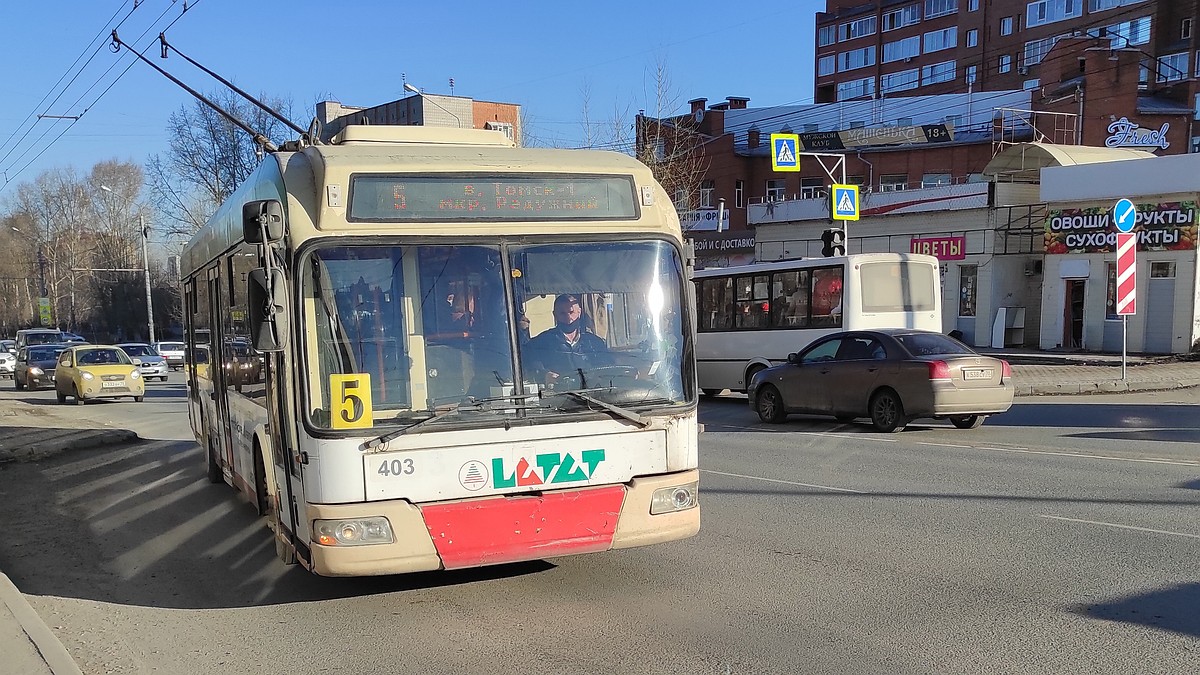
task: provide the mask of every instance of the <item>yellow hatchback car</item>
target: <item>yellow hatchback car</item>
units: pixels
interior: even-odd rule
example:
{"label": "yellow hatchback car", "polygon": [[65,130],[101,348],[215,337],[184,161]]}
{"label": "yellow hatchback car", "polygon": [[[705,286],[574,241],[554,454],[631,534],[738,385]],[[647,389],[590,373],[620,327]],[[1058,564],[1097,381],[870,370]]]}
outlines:
{"label": "yellow hatchback car", "polygon": [[114,346],[92,345],[80,345],[66,348],[59,354],[55,376],[55,385],[58,402],[65,404],[68,396],[74,397],[76,405],[82,405],[88,400],[106,398],[132,397],[137,403],[144,400],[145,385],[138,368],[123,350]]}

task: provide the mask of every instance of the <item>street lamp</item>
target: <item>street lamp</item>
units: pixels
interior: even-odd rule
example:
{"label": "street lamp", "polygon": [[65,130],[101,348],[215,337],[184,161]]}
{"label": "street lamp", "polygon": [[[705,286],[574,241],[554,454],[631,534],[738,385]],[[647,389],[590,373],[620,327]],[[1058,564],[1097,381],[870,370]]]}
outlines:
{"label": "street lamp", "polygon": [[406,82],[403,86],[405,90],[421,96],[423,101],[427,100],[447,114],[455,119],[457,128],[463,128],[462,120],[456,115],[441,105],[435,100],[426,97],[422,91],[418,87]]}
{"label": "street lamp", "polygon": [[[139,228],[141,236],[141,246],[143,261],[143,265],[145,294],[148,317],[148,335],[150,344],[155,343],[155,336],[151,287],[148,259],[147,245],[149,234],[149,229],[145,224],[143,215],[139,214]],[[105,185],[101,185],[100,189],[106,192],[113,193],[112,189]]]}

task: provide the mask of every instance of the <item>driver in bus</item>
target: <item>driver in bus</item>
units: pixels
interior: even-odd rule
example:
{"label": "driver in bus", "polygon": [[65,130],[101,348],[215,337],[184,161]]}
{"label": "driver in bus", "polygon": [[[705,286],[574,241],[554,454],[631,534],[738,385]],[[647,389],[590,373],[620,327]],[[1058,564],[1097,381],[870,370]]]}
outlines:
{"label": "driver in bus", "polygon": [[594,368],[613,365],[607,342],[586,329],[580,297],[574,294],[563,294],[556,297],[553,307],[553,314],[556,325],[533,338],[524,346],[523,353],[528,363],[546,385],[553,385],[564,375],[576,375]]}

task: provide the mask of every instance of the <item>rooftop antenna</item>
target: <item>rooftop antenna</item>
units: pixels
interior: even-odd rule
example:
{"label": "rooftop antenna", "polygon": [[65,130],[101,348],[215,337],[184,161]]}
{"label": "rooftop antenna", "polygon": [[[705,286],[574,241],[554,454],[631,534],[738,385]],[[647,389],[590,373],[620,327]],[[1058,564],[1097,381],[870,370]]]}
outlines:
{"label": "rooftop antenna", "polygon": [[454,78],[450,77],[449,80],[450,95],[453,96],[454,94]]}

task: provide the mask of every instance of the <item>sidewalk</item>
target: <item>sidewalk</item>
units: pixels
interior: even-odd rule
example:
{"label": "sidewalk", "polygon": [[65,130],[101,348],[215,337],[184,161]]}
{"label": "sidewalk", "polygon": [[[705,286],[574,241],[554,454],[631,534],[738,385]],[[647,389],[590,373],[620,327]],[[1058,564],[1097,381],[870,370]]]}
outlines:
{"label": "sidewalk", "polygon": [[1122,378],[1122,359],[1120,355],[1106,354],[1047,352],[1028,350],[1000,350],[981,348],[980,353],[1007,360],[1012,365],[1017,396],[1105,393],[1164,390],[1200,386],[1200,361],[1186,361],[1171,357],[1131,355],[1126,358],[1125,378]]}

